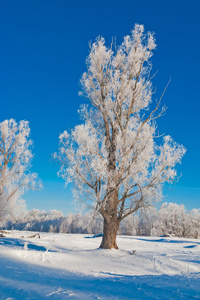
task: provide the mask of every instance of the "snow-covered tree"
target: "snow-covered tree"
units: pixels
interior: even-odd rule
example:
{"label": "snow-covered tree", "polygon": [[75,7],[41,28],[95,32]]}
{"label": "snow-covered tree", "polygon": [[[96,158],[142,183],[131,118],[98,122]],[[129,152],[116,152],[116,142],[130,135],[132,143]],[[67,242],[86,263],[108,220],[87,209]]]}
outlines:
{"label": "snow-covered tree", "polygon": [[189,216],[186,212],[184,205],[179,205],[175,203],[163,203],[163,204],[158,212],[156,219],[153,225],[152,231],[152,235],[157,236],[168,234],[174,234],[175,236],[182,237],[188,237],[190,233],[191,221],[189,220]]}
{"label": "snow-covered tree", "polygon": [[155,207],[151,206],[147,207],[145,207],[140,210],[139,216],[139,220],[137,232],[137,235],[142,235],[149,236],[151,235],[151,231],[154,225],[155,220],[158,213]]}
{"label": "snow-covered tree", "polygon": [[59,136],[60,144],[59,153],[55,156],[60,160],[61,166],[59,175],[69,182],[73,182],[75,196],[100,212],[104,220],[103,238],[100,247],[109,249],[113,248],[117,249],[116,236],[120,223],[123,219],[137,211],[139,208],[147,206],[156,200],[161,200],[162,188],[165,182],[171,183],[176,177],[175,165],[179,163],[185,151],[184,147],[175,143],[170,136],[164,136],[163,143],[155,144],[156,128],[155,120],[163,114],[164,110],[160,108],[160,99],[153,107],[152,100],[153,93],[150,74],[151,66],[150,59],[156,46],[153,33],[145,34],[143,25],[136,25],[129,36],[125,36],[122,44],[118,47],[106,47],[104,38],[100,37],[93,43],[87,61],[87,71],[83,75],[81,80],[82,86],[82,94],[89,99],[91,107],[83,106],[80,111],[83,123],[77,126],[69,134],[66,130]]}
{"label": "snow-covered tree", "polygon": [[191,228],[190,233],[191,237],[195,238],[199,238],[200,236],[200,209],[194,209],[190,212]]}
{"label": "snow-covered tree", "polygon": [[20,121],[19,125],[15,120],[11,119],[10,120],[6,120],[0,123],[0,221],[2,222],[9,214],[14,216],[18,209],[20,204],[25,204],[21,198],[27,188],[35,188],[36,179],[37,175],[30,172],[30,163],[32,158],[31,145],[32,143],[29,137],[30,133],[29,123],[26,121]]}
{"label": "snow-covered tree", "polygon": [[139,221],[138,215],[136,213],[135,215],[131,214],[120,223],[120,228],[119,226],[118,234],[130,235],[135,236],[137,234],[137,230]]}

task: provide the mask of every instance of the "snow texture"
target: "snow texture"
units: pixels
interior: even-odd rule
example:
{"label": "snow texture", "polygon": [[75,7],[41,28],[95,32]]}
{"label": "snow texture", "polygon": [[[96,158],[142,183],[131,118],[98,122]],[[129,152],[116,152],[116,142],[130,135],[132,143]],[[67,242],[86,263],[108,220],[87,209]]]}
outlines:
{"label": "snow texture", "polygon": [[[40,238],[29,239],[30,232],[13,231],[8,233],[6,238],[0,238],[0,257],[1,261],[0,282],[0,300],[45,299],[161,299],[200,299],[200,259],[199,254],[200,244],[199,240],[178,238],[138,237],[118,236],[117,240],[120,250],[108,250],[98,249],[101,237],[86,239],[90,235],[42,233]],[[132,256],[133,250],[137,251]]]}

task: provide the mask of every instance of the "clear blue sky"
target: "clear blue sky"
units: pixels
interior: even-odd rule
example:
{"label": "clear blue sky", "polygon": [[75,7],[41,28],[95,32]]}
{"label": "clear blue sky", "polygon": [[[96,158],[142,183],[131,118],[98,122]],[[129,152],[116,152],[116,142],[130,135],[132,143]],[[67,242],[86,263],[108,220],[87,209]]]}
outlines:
{"label": "clear blue sky", "polygon": [[145,0],[141,1],[129,0],[120,1],[116,0],[47,0],[7,0],[0,3],[0,38],[1,42],[0,53],[0,95],[1,99],[0,122],[10,117],[18,120],[25,119],[30,122],[31,130],[31,137],[34,142],[34,150],[33,170],[37,172],[43,182],[44,190],[27,193],[24,197],[27,201],[28,209],[34,208],[48,210],[53,209],[62,210],[65,214],[74,210],[70,188],[64,189],[64,182],[56,174],[58,167],[51,159],[51,154],[57,150],[59,133],[71,128],[79,122],[77,110],[81,104],[87,101],[77,95],[80,88],[79,80],[82,74],[86,69],[85,61],[89,50],[88,43],[100,35],[106,38],[107,44],[111,43],[112,36],[117,38],[117,43],[121,43],[123,36],[129,34],[135,23],[144,24],[146,30],[155,32],[158,46],[153,58],[153,72],[159,71],[153,81],[157,89],[156,96],[158,99],[171,76],[171,82],[163,100],[168,108],[166,115],[158,121],[160,133],[170,134],[178,143],[182,143],[187,149],[187,153],[178,169],[183,175],[172,191],[165,191],[167,202],[183,203],[187,209],[200,208],[200,116],[200,62],[199,58],[200,50],[200,0],[161,0]]}

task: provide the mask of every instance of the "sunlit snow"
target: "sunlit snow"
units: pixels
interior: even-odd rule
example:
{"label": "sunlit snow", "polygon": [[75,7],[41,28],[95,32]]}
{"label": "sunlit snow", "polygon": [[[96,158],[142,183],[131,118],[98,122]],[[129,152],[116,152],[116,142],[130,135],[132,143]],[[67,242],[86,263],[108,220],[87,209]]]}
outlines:
{"label": "sunlit snow", "polygon": [[[184,299],[200,299],[200,241],[195,239],[148,237],[117,236],[117,242],[120,250],[108,250],[98,249],[102,237],[93,238],[92,235],[41,233],[41,238],[28,238],[31,232],[12,231],[0,239],[0,257],[1,261],[0,278],[0,299],[69,299]],[[131,255],[135,249],[135,254]]]}

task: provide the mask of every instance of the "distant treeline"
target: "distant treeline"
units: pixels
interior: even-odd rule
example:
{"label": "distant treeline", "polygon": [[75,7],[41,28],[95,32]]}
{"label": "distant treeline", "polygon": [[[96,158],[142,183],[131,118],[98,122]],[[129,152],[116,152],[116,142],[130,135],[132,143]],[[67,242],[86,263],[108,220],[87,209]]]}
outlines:
{"label": "distant treeline", "polygon": [[[200,237],[200,209],[194,209],[188,213],[183,205],[179,205],[172,203],[164,203],[158,211],[153,207],[141,211],[137,214],[131,215],[122,221],[120,227],[118,234],[128,235],[159,236],[167,234],[172,234],[177,237],[198,238]],[[90,234],[98,234],[103,232],[103,218],[99,215],[94,215],[90,213],[84,214],[71,214],[64,216],[62,212],[55,210],[49,212],[41,211],[34,209],[35,210],[27,211],[20,215],[16,221],[8,221],[4,227],[6,230],[21,230],[45,232],[77,233]]]}

